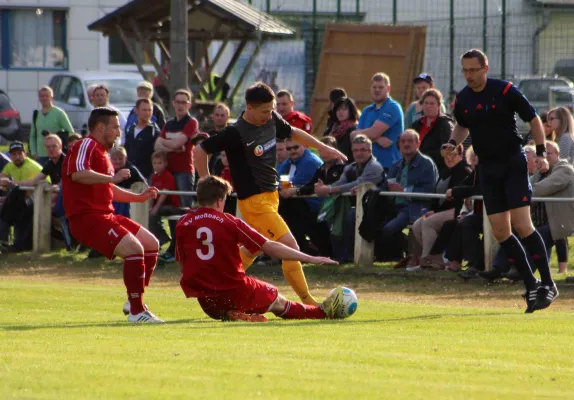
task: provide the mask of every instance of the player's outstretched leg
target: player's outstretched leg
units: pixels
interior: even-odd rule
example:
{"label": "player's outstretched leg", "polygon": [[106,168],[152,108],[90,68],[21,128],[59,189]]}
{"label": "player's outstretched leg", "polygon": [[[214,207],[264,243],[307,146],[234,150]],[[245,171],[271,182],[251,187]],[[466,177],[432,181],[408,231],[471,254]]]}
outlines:
{"label": "player's outstretched leg", "polygon": [[338,288],[320,305],[307,305],[296,302],[293,302],[278,294],[277,298],[268,310],[277,316],[284,319],[333,319],[343,305],[343,288]]}
{"label": "player's outstretched leg", "polygon": [[122,238],[114,253],[124,259],[123,275],[130,305],[130,312],[128,318],[128,322],[141,323],[162,323],[163,321],[158,318],[146,308],[143,302],[143,296],[145,285],[145,277],[144,248],[134,235],[128,234]]}

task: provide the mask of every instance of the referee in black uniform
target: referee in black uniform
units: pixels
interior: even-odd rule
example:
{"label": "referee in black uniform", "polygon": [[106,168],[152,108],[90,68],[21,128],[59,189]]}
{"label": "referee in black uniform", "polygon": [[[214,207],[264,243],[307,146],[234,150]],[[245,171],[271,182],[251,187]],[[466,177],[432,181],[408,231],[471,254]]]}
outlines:
{"label": "referee in black uniform", "polygon": [[[527,304],[526,314],[548,307],[559,294],[551,275],[544,243],[541,237],[532,224],[530,213],[532,190],[529,182],[526,157],[521,145],[522,139],[517,130],[515,112],[529,124],[536,144],[536,161],[539,168],[546,162],[545,137],[541,121],[528,101],[511,82],[495,79],[487,78],[488,59],[481,50],[473,49],[464,54],[461,59],[462,71],[468,84],[456,97],[454,112],[457,123],[448,143],[443,146],[443,152],[448,153],[454,150],[470,133],[474,150],[479,159],[478,174],[484,198],[484,202],[493,233],[507,256],[516,266],[523,278],[526,288],[524,296]],[[534,277],[526,252],[527,251],[540,272],[541,282]],[[520,241],[512,232],[511,226],[520,236]]]}

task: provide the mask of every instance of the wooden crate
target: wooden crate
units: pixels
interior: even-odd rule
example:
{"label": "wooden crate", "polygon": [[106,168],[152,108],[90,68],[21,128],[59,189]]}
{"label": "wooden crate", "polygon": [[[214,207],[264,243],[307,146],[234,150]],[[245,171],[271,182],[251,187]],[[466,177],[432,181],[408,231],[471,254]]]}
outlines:
{"label": "wooden crate", "polygon": [[362,109],[372,103],[370,92],[370,79],[376,72],[383,72],[389,75],[391,80],[391,96],[406,108],[412,101],[413,88],[412,81],[414,77],[422,72],[426,42],[426,26],[404,26],[348,24],[331,24],[326,26],[320,62],[315,84],[311,108],[315,136],[322,136],[328,118],[326,110],[329,102],[329,92],[336,87],[343,87],[350,97],[354,99],[358,107]]}

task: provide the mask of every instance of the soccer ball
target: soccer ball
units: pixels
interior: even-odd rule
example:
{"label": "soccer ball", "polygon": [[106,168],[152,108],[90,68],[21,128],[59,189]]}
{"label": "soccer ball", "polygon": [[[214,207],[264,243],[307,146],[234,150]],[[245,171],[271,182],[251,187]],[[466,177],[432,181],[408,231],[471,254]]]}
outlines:
{"label": "soccer ball", "polygon": [[343,305],[337,311],[335,315],[336,318],[342,318],[340,319],[348,318],[356,312],[358,305],[358,299],[356,293],[351,289],[343,286]]}

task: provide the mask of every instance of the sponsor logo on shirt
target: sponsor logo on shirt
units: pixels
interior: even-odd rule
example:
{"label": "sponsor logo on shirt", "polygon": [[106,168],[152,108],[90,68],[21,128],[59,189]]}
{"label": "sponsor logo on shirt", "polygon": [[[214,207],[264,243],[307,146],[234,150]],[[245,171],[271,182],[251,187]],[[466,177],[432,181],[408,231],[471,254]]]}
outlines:
{"label": "sponsor logo on shirt", "polygon": [[262,156],[264,153],[275,147],[276,143],[276,139],[274,138],[262,145],[259,145],[254,148],[254,154],[258,157]]}
{"label": "sponsor logo on shirt", "polygon": [[387,113],[382,113],[382,117],[388,119],[392,119],[392,118],[391,114]]}

